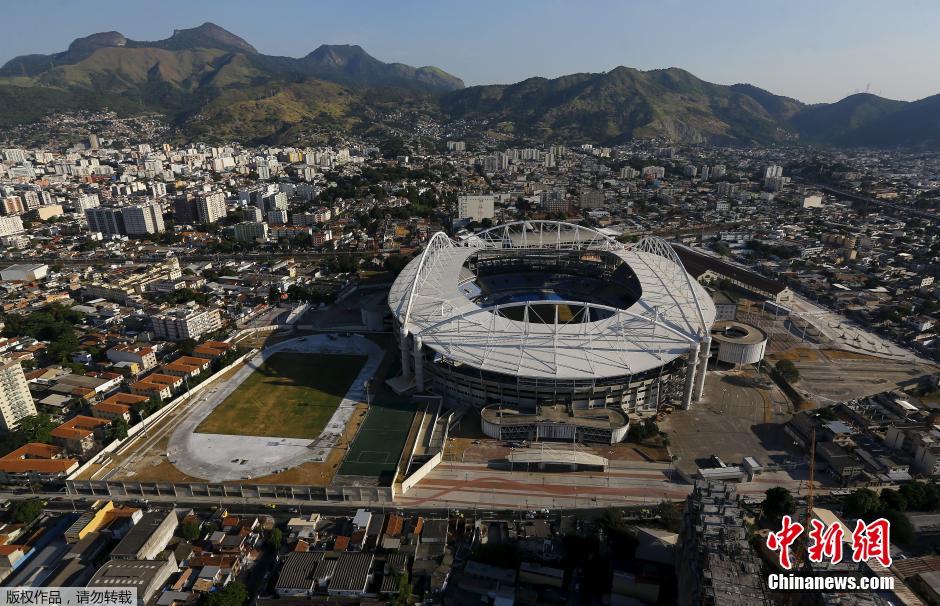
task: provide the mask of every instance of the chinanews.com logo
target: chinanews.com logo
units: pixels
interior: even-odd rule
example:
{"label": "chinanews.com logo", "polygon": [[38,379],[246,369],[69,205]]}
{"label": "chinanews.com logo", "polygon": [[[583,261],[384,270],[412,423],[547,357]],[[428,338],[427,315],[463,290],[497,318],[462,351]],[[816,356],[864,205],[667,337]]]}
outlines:
{"label": "chinanews.com logo", "polygon": [[[858,519],[850,537],[846,537],[846,529],[841,523],[825,524],[817,519],[811,519],[806,550],[806,557],[811,564],[839,564],[845,560],[860,564],[874,560],[886,568],[892,565],[890,550],[890,522],[882,517],[869,523]],[[827,570],[810,572],[800,571],[770,574],[767,580],[768,588],[773,591],[818,591],[841,592],[889,590],[894,588],[894,575],[865,575],[858,571]],[[806,528],[787,515],[782,517],[781,530],[767,534],[766,548],[777,553],[779,566],[786,571],[794,570],[793,552]],[[850,542],[850,559],[843,553],[846,542]]]}

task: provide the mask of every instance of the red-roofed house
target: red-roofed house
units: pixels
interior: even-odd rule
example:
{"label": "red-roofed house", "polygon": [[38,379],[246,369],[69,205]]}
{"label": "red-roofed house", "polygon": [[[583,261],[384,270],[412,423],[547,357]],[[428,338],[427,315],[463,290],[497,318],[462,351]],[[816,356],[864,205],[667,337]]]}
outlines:
{"label": "red-roofed house", "polygon": [[128,422],[131,420],[131,409],[148,401],[148,397],[133,394],[123,393],[117,393],[97,404],[91,406],[92,415],[97,418],[113,420],[121,418]]}
{"label": "red-roofed house", "polygon": [[50,480],[64,477],[79,467],[79,463],[76,459],[65,458],[65,451],[63,447],[40,443],[28,443],[0,458],[0,476],[8,481],[17,480],[21,481]]}
{"label": "red-roofed house", "polygon": [[71,452],[83,456],[95,449],[96,437],[100,440],[104,438],[104,429],[112,424],[110,420],[78,415],[51,431],[51,435],[55,443],[64,447]]}

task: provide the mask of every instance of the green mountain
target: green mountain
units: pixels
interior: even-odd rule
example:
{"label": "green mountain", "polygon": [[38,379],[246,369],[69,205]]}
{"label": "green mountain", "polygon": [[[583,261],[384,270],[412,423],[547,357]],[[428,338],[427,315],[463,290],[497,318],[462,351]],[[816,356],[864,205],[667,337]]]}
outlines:
{"label": "green mountain", "polygon": [[16,57],[0,67],[0,127],[27,122],[61,110],[110,108],[122,114],[159,111],[190,137],[238,138],[247,141],[291,142],[319,131],[382,133],[387,129],[410,129],[408,120],[421,113],[443,121],[463,120],[508,136],[572,142],[620,143],[636,137],[661,137],[680,142],[742,145],[792,142],[845,146],[940,146],[940,95],[908,103],[865,94],[853,95],[835,103],[807,105],[748,84],[721,85],[707,82],[679,68],[644,71],[621,66],[605,73],[580,73],[554,78],[531,78],[514,84],[465,87],[460,79],[434,67],[416,67],[377,60],[357,45],[324,45],[301,58],[265,55],[241,38],[212,23],[176,31],[167,40],[133,41],[112,30],[77,39],[64,52]]}
{"label": "green mountain", "polygon": [[[121,113],[158,112],[193,132],[209,132],[236,137],[289,130],[285,122],[310,120],[315,116],[330,116],[346,129],[370,112],[362,103],[370,98],[373,110],[385,106],[371,91],[391,89],[384,95],[389,99],[414,98],[424,107],[424,98],[464,86],[461,80],[435,67],[416,67],[379,61],[357,46],[322,46],[302,59],[263,55],[247,42],[214,24],[207,23],[195,28],[178,30],[168,39],[150,42],[129,40],[118,32],[99,33],[74,41],[66,51],[49,55],[30,55],[13,58],[0,69],[0,126],[27,122],[48,114],[69,109],[111,108]],[[246,129],[212,127],[212,123],[236,114]],[[274,108],[271,99],[291,100],[284,107]]]}
{"label": "green mountain", "polygon": [[847,146],[888,147],[927,147],[935,149],[940,148],[940,95],[935,95],[912,102],[891,102],[898,104],[889,111],[884,111],[863,122],[856,127],[834,139],[834,144]]}
{"label": "green mountain", "polygon": [[389,86],[409,89],[416,88],[442,92],[460,89],[464,86],[462,80],[435,67],[423,67],[417,68],[398,63],[384,63],[369,55],[359,45],[323,45],[298,61],[295,68],[308,75],[330,81],[355,86]]}
{"label": "green mountain", "polygon": [[706,82],[683,70],[674,68],[648,71],[619,67],[609,72],[597,74],[582,73],[553,79],[532,78],[516,84],[472,87],[446,94],[441,100],[442,109],[454,118],[488,120],[519,134],[608,143],[615,143],[638,137],[661,136],[685,142],[747,143],[790,140],[796,135],[787,128],[786,120],[804,106],[798,102],[747,86],[729,87]]}
{"label": "green mountain", "polygon": [[866,93],[852,95],[832,104],[821,104],[808,106],[792,118],[790,122],[806,140],[845,144],[854,139],[862,140],[858,136],[865,128],[886,116],[902,110],[909,105],[907,102],[891,100]]}

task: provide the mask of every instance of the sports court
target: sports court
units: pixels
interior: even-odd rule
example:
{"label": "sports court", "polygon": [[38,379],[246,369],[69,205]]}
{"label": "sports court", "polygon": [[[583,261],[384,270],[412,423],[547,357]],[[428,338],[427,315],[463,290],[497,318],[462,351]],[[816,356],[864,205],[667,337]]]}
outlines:
{"label": "sports court", "polygon": [[339,471],[343,475],[378,476],[394,474],[415,413],[415,404],[405,399],[388,399],[373,403]]}

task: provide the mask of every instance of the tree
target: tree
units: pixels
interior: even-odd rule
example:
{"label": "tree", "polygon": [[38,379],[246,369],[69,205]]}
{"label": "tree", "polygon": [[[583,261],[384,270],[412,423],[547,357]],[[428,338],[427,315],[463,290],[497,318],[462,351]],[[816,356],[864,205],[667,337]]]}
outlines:
{"label": "tree", "polygon": [[113,419],[108,430],[108,442],[112,442],[116,440],[122,440],[128,437],[128,424],[123,418]]}
{"label": "tree", "polygon": [[880,514],[890,523],[891,540],[903,545],[910,545],[914,540],[916,533],[910,520],[903,512],[892,509],[887,509]]}
{"label": "tree", "polygon": [[21,444],[32,442],[42,442],[47,443],[51,442],[51,431],[57,426],[47,414],[38,414],[22,419],[19,423],[15,432]]}
{"label": "tree", "polygon": [[191,520],[187,520],[180,526],[180,535],[185,539],[191,542],[198,540],[200,537],[200,525],[198,522]]}
{"label": "tree", "polygon": [[605,532],[610,533],[619,530],[624,530],[627,525],[623,518],[623,514],[621,510],[617,508],[609,508],[604,510],[598,522],[599,525]]}
{"label": "tree", "polygon": [[413,603],[411,598],[413,590],[413,586],[408,577],[407,571],[393,571],[394,576],[397,577],[397,594],[391,602],[392,606],[407,606]]}
{"label": "tree", "polygon": [[397,276],[407,264],[409,260],[406,256],[400,255],[390,255],[383,263],[384,269],[394,275]]}
{"label": "tree", "polygon": [[908,509],[907,499],[905,497],[900,491],[891,489],[885,489],[881,491],[880,496],[881,501],[886,508],[903,512]]}
{"label": "tree", "polygon": [[224,589],[217,591],[203,594],[199,602],[201,606],[243,606],[247,602],[249,597],[247,589],[244,583],[240,581],[233,581],[227,585]]}
{"label": "tree", "polygon": [[283,536],[282,532],[279,528],[275,527],[271,531],[268,536],[267,540],[270,546],[277,550],[280,548],[283,541]]}
{"label": "tree", "polygon": [[800,376],[798,370],[792,361],[784,359],[776,362],[775,369],[785,381],[792,383],[798,381]]}
{"label": "tree", "polygon": [[851,519],[861,519],[870,520],[878,517],[883,509],[882,503],[877,493],[867,488],[854,490],[846,499],[844,505],[844,516]]}
{"label": "tree", "polygon": [[780,521],[784,515],[792,515],[796,510],[796,503],[790,492],[785,487],[774,487],[765,492],[765,500],[761,503],[762,510],[767,519],[775,526],[779,525]]}
{"label": "tree", "polygon": [[10,508],[9,513],[11,521],[15,523],[28,524],[34,521],[42,514],[43,507],[43,503],[40,499],[35,498],[27,500],[14,501]]}
{"label": "tree", "polygon": [[659,429],[654,417],[649,417],[641,423],[632,423],[628,431],[628,440],[634,442],[641,442],[657,435],[659,435]]}
{"label": "tree", "polygon": [[191,338],[180,340],[177,345],[177,349],[182,355],[191,356],[197,344],[195,340]]}
{"label": "tree", "polygon": [[148,400],[137,407],[135,411],[137,414],[138,422],[145,419],[158,410],[164,405],[160,397],[153,393]]}
{"label": "tree", "polygon": [[666,529],[675,532],[680,532],[682,525],[682,515],[683,505],[678,503],[674,503],[664,500],[659,504],[658,509],[659,516],[662,524]]}
{"label": "tree", "polygon": [[907,509],[911,511],[935,511],[940,509],[940,489],[937,484],[933,483],[911,482],[901,486],[899,490],[900,494],[904,497],[907,504]]}

